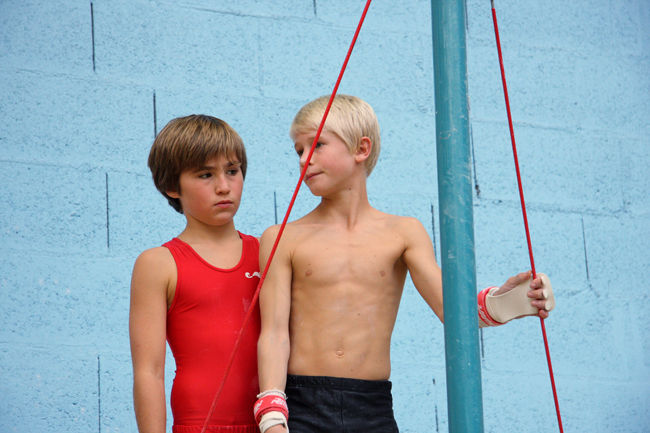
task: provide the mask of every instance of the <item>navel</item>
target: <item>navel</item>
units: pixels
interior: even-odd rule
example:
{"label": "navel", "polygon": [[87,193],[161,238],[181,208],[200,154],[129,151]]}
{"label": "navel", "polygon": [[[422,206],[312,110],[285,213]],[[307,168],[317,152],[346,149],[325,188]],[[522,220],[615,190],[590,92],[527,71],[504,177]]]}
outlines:
{"label": "navel", "polygon": [[337,357],[342,358],[344,355],[344,351],[341,349],[337,349],[335,353]]}
{"label": "navel", "polygon": [[307,269],[305,273],[305,276],[308,277],[312,275],[312,271],[311,269]]}

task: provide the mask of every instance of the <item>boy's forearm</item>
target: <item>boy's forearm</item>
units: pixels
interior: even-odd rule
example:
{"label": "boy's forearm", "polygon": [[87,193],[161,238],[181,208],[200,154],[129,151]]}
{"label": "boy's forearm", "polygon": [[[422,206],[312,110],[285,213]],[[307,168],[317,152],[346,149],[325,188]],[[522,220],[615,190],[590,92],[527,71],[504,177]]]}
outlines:
{"label": "boy's forearm", "polygon": [[166,433],[166,408],[164,384],[164,379],[148,374],[135,374],[133,390],[135,414],[139,433]]}
{"label": "boy's forearm", "polygon": [[262,333],[258,343],[258,367],[260,391],[274,389],[285,390],[287,371],[290,349],[288,335],[280,335],[273,333]]}

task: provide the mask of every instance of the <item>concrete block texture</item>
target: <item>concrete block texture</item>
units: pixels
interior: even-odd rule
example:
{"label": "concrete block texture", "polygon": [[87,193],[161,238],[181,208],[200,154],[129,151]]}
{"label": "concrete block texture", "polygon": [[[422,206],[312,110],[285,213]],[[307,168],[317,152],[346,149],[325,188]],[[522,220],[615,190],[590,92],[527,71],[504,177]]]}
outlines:
{"label": "concrete block texture", "polygon": [[37,431],[76,431],[80,432],[97,431],[98,423],[98,373],[96,356],[83,350],[63,345],[54,348],[45,341],[38,344],[8,344],[4,342],[0,345],[0,372],[3,378],[0,390],[3,396],[0,402],[0,430],[4,432],[27,433]]}
{"label": "concrete block texture", "polygon": [[[388,33],[416,32],[426,34],[430,33],[430,23],[428,13],[430,2],[423,0],[408,0],[400,3],[399,8],[395,8],[391,2],[372,2],[364,23],[364,29]],[[354,29],[357,25],[366,2],[350,2],[343,0],[334,0],[332,1],[314,1],[316,17],[327,24]]]}
{"label": "concrete block texture", "polygon": [[[135,432],[128,333],[129,285],[133,261],[145,249],[160,245],[182,231],[186,222],[155,189],[146,162],[155,135],[173,118],[194,113],[212,114],[230,123],[244,139],[248,155],[248,172],[236,227],[254,236],[282,220],[299,176],[299,164],[288,130],[296,111],[311,99],[331,92],[365,2],[339,0],[224,1],[220,0],[104,0],[61,2],[0,0],[0,119],[0,244],[5,249],[0,266],[0,432]],[[647,167],[650,162],[650,9],[645,0],[590,2],[495,0],[537,271],[550,275],[558,305],[546,324],[566,431],[649,432],[650,334],[645,313],[650,207]],[[361,96],[375,108],[382,132],[380,161],[367,181],[370,203],[385,212],[416,217],[424,224],[439,257],[440,252],[430,2],[374,0],[338,92]],[[489,1],[467,0],[467,63],[470,112],[475,250],[478,289],[503,283],[509,276],[530,268],[518,196]],[[539,320],[527,318],[480,332],[485,432],[557,432]],[[408,278],[392,340],[394,407],[401,432],[448,431],[443,328]],[[310,211],[319,201],[303,186],[289,220],[295,220]],[[171,388],[175,365],[169,352],[166,364],[167,394]]]}
{"label": "concrete block texture", "polygon": [[94,167],[132,168],[144,164],[153,138],[152,89],[114,82],[99,80],[95,77],[52,74],[37,70],[0,70],[0,90],[4,96],[0,105],[0,113],[6,121],[0,133],[4,159],[19,161],[67,165],[84,163]]}
{"label": "concrete block texture", "polygon": [[5,306],[1,321],[3,341],[15,344],[49,345],[54,343],[82,348],[91,348],[96,351],[109,349],[120,352],[128,348],[128,320],[130,269],[134,258],[85,257],[81,254],[57,252],[49,254],[34,253],[11,254],[3,263],[14,271],[4,274],[0,280],[0,298]]}
{"label": "concrete block texture", "polygon": [[0,43],[2,47],[0,51],[0,63],[3,68],[21,68],[45,71],[56,74],[67,73],[80,73],[84,71],[92,71],[92,34],[90,2],[48,2],[36,0],[5,0],[0,6]]}
{"label": "concrete block texture", "polygon": [[95,28],[97,69],[100,73],[131,81],[146,83],[155,87],[198,87],[237,94],[256,93],[259,79],[257,58],[259,23],[251,18],[217,13],[173,3],[160,4],[150,1],[112,3],[99,3],[95,9]]}
{"label": "concrete block texture", "polygon": [[105,198],[106,194],[104,173],[93,167],[82,167],[74,168],[40,164],[30,164],[5,161],[0,163],[0,179],[2,184],[11,186],[0,193],[1,201],[6,204],[0,212],[2,216],[0,233],[4,247],[17,251],[45,251],[73,252],[100,251],[105,248],[106,224],[106,213]]}

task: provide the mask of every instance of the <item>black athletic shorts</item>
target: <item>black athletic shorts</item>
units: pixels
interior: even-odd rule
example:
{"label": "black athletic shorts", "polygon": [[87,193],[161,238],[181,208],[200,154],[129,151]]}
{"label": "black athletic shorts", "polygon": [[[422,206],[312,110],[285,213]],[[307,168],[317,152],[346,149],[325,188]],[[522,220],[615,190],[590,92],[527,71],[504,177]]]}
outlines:
{"label": "black athletic shorts", "polygon": [[318,376],[304,376],[288,375],[286,389],[289,412],[289,432],[294,433],[397,433],[398,429],[393,413],[390,381],[376,381]]}

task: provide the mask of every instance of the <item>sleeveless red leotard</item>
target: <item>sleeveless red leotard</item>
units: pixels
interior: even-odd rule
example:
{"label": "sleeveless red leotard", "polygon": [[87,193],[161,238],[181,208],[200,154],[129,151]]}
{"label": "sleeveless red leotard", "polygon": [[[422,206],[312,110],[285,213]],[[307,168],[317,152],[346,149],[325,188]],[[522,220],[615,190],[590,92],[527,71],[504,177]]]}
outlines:
{"label": "sleeveless red leotard", "polygon": [[[206,262],[186,243],[176,238],[164,244],[170,251],[177,266],[177,281],[175,295],[167,314],[167,339],[176,363],[176,373],[171,394],[171,407],[174,420],[173,433],[199,433],[202,427],[217,389],[222,380],[227,362],[259,281],[258,244],[257,238],[239,233],[243,243],[241,260],[232,269],[219,269]],[[258,390],[257,361],[256,347],[260,329],[259,309],[256,305],[256,310],[247,326],[217,406],[210,420],[207,432],[250,433],[258,432],[252,409]]]}

